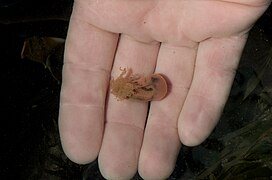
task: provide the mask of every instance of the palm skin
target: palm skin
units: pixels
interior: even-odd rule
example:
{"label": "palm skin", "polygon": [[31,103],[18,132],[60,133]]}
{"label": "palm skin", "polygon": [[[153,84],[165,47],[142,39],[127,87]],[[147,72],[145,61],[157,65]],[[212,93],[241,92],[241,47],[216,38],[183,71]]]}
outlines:
{"label": "palm skin", "polygon": [[[84,164],[95,160],[98,155],[99,167],[104,177],[108,179],[130,179],[138,170],[143,179],[165,179],[170,175],[173,169],[182,143],[189,146],[195,146],[204,141],[214,128],[223,109],[229,93],[235,73],[249,30],[270,4],[269,0],[226,0],[222,1],[202,0],[147,0],[132,1],[126,0],[76,0],[71,18],[66,44],[60,107],[59,128],[63,148],[68,157],[73,161],[80,164]],[[164,74],[170,82],[169,95],[161,101],[152,101],[148,112],[148,103],[136,101],[119,101],[107,92],[110,78],[118,76],[120,67],[131,67],[133,71],[142,74],[150,74],[156,72]]]}

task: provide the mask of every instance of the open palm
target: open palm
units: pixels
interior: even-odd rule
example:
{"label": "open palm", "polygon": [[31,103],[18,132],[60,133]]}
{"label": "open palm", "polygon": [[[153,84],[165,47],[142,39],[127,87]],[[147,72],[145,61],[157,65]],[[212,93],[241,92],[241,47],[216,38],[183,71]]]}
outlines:
{"label": "open palm", "polygon": [[[119,0],[76,0],[66,41],[65,58],[61,96],[59,125],[63,148],[69,158],[78,163],[87,163],[93,161],[98,156],[100,170],[105,178],[112,179],[130,179],[138,169],[141,176],[145,179],[165,179],[173,171],[181,143],[190,146],[198,145],[210,134],[217,122],[226,102],[239,60],[250,29],[271,2],[267,0],[170,0],[166,1],[158,0],[139,1]],[[135,73],[143,74],[160,73],[165,75],[169,81],[170,86],[168,96],[161,101],[152,101],[148,112],[148,103],[128,100],[118,101],[108,93],[108,88],[110,77],[119,75],[119,67],[131,67]]]}

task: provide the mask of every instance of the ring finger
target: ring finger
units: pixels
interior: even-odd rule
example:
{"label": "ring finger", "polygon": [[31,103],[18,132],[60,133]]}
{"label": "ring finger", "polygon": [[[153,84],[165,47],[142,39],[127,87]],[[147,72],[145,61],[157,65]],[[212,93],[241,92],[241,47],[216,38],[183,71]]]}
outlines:
{"label": "ring finger", "polygon": [[171,46],[167,44],[162,44],[159,53],[157,63],[156,71],[165,75],[169,80],[169,93],[166,98],[159,102],[153,101],[151,104],[144,137],[143,144],[141,151],[139,163],[139,172],[144,179],[159,179],[164,177],[167,178],[174,168],[181,144],[179,139],[177,125],[178,118],[189,89],[192,79],[197,47],[197,43],[194,47],[176,46]]}

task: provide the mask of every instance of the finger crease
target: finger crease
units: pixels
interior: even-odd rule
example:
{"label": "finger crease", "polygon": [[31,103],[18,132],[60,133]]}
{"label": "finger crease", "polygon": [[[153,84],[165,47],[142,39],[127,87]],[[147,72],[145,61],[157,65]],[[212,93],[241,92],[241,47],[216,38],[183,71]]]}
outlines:
{"label": "finger crease", "polygon": [[94,108],[100,109],[104,109],[104,105],[89,104],[82,104],[68,103],[60,103],[60,106],[68,106],[77,107],[89,109]]}
{"label": "finger crease", "polygon": [[[76,63],[70,62],[68,61],[67,63],[67,61],[63,64],[67,66],[72,66],[74,68],[85,70],[93,72],[96,72],[101,73],[101,72],[105,74],[110,74],[110,70],[106,69],[107,68],[97,67],[98,68],[93,67],[93,64],[89,63]],[[91,68],[88,68],[89,67]]]}
{"label": "finger crease", "polygon": [[123,126],[132,127],[132,128],[141,129],[139,130],[144,131],[144,128],[136,125],[134,124],[126,123],[118,121],[106,121],[105,124],[111,124],[109,123],[114,124],[115,124]]}

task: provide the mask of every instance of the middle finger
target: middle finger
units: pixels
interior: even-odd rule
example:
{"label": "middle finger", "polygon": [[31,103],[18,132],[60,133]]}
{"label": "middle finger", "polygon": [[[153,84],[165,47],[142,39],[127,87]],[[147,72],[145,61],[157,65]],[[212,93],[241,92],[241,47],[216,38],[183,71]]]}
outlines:
{"label": "middle finger", "polygon": [[[142,143],[143,135],[147,112],[148,102],[129,100],[118,101],[112,94],[109,94],[106,115],[105,130],[101,150],[99,156],[99,163],[100,169],[104,177],[108,179],[130,179],[137,171],[140,150]],[[126,35],[121,35],[118,46],[112,70],[112,76],[116,79],[120,73],[120,68],[132,68],[133,73],[148,75],[154,72],[158,51],[160,44],[158,43],[146,43],[140,42]]]}

